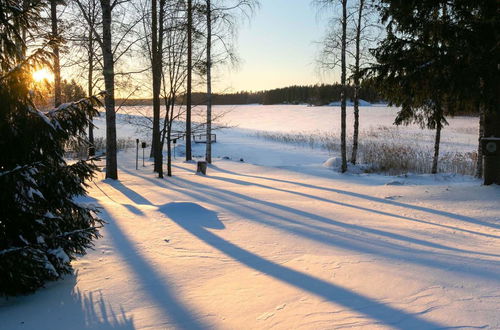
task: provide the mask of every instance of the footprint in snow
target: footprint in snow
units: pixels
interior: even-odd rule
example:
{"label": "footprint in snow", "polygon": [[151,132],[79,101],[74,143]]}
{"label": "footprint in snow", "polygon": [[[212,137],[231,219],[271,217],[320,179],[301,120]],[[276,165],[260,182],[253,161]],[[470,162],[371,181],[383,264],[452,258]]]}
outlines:
{"label": "footprint in snow", "polygon": [[393,200],[403,197],[402,195],[396,195],[392,196],[388,196],[384,197],[384,199],[391,200]]}
{"label": "footprint in snow", "polygon": [[388,182],[384,185],[389,186],[399,186],[404,185],[404,183],[400,181],[395,180],[393,181]]}
{"label": "footprint in snow", "polygon": [[276,307],[276,310],[281,310],[285,308],[286,304],[284,304],[286,303],[282,304]]}
{"label": "footprint in snow", "polygon": [[273,315],[274,317],[274,313],[272,312],[267,312],[262,314],[256,319],[259,320],[266,320],[272,317]]}

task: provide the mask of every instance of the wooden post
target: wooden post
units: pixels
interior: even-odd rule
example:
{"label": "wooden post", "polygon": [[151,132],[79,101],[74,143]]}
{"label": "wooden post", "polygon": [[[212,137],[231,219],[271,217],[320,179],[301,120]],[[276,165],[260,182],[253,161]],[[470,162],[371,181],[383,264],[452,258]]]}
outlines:
{"label": "wooden post", "polygon": [[142,142],[143,158],[143,167],[145,167],[145,150],[147,147],[147,146],[146,142]]}
{"label": "wooden post", "polygon": [[202,173],[200,174],[206,175],[207,168],[207,164],[209,164],[205,161],[198,161],[197,164],[197,173]]}
{"label": "wooden post", "polygon": [[139,154],[138,155],[139,150],[138,152],[139,148],[139,139],[136,139],[136,170],[138,170],[138,160]]}

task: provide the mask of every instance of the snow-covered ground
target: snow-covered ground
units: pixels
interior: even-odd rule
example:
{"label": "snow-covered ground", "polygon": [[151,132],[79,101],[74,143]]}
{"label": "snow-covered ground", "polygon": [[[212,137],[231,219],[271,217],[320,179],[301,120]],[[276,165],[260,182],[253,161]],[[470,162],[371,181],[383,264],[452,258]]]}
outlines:
{"label": "snow-covered ground", "polygon": [[[136,172],[134,151],[119,153],[120,181],[104,180],[101,172],[85,201],[100,205],[107,223],[94,251],[74,263],[76,274],[49,285],[33,295],[0,301],[0,329],[269,329],[307,328],[312,329],[352,328],[383,329],[500,328],[500,186],[483,186],[475,179],[444,174],[439,176],[413,175],[398,177],[362,174],[341,175],[321,165],[330,156],[326,151],[262,140],[252,133],[257,130],[277,131],[294,129],[301,122],[303,130],[327,130],[335,124],[337,112],[323,108],[308,108],[309,114],[283,108],[239,107],[223,119],[238,127],[219,132],[214,152],[218,158],[205,177],[194,174],[195,165],[178,159],[174,164],[174,177],[163,180],[154,177],[150,161]],[[471,119],[457,118],[448,130],[466,141],[475,124]],[[372,125],[385,124],[391,119],[386,108]],[[133,129],[123,124],[120,128],[122,136],[135,138]],[[195,145],[194,155],[203,155],[203,145]]]}

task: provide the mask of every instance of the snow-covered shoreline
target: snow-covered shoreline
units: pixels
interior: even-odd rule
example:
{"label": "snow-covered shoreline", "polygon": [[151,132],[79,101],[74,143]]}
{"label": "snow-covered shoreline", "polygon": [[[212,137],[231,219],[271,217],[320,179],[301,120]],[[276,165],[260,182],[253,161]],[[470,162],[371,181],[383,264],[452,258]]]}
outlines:
{"label": "snow-covered shoreline", "polygon": [[[244,130],[255,124],[246,122],[247,127],[222,131],[214,150],[217,159],[205,176],[195,175],[195,165],[175,158],[172,178],[161,180],[154,177],[150,161],[135,171],[135,150],[119,153],[119,181],[105,180],[101,172],[89,189],[90,196],[79,201],[99,205],[107,223],[93,251],[73,263],[76,274],[51,284],[33,295],[0,300],[0,329],[237,329],[297,328],[318,329],[347,327],[373,329],[430,329],[454,327],[500,329],[500,186],[484,186],[473,178],[449,175],[409,175],[397,177],[374,174],[340,174],[322,165],[330,155],[326,151],[262,140]],[[204,144],[197,144],[193,154],[202,157]],[[285,125],[274,121],[274,127]]]}

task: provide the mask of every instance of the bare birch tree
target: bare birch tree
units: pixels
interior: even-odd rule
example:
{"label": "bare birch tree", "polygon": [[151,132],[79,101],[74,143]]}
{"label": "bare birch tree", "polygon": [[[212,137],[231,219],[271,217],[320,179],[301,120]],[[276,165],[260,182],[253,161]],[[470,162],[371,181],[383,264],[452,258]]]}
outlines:
{"label": "bare birch tree", "polygon": [[[89,97],[100,91],[102,80],[99,73],[102,72],[102,57],[99,51],[99,45],[95,37],[94,31],[100,30],[100,21],[99,17],[101,17],[99,0],[80,0],[79,3],[73,3],[68,19],[73,21],[71,30],[66,38],[71,45],[72,51],[68,52],[71,59],[70,64],[73,68],[73,73],[77,72],[80,80],[85,82],[86,90]],[[95,156],[94,137],[94,126],[92,123],[93,119],[91,117],[88,132],[88,138],[90,145],[88,152],[89,157]],[[82,21],[79,19],[82,15],[81,11],[85,12],[83,16],[88,19]]]}
{"label": "bare birch tree", "polygon": [[[219,0],[215,6],[212,0],[205,0],[206,28],[206,85],[207,93],[206,100],[207,108],[206,131],[206,149],[205,158],[208,163],[212,163],[212,72],[214,63],[219,62],[223,62],[228,59],[235,62],[236,58],[232,48],[231,37],[226,40],[225,36],[233,37],[236,32],[236,19],[238,16],[249,17],[259,5],[258,0]],[[214,61],[214,40],[221,44],[221,48],[222,58],[216,55]]]}
{"label": "bare birch tree", "polygon": [[206,79],[207,95],[206,99],[207,105],[206,137],[206,151],[205,158],[208,163],[212,163],[212,141],[211,137],[212,131],[211,132],[212,120],[212,78],[211,74],[212,66],[212,59],[211,55],[212,45],[212,9],[211,0],[206,0],[206,10],[207,32],[207,37],[206,52],[207,56],[206,63]]}
{"label": "bare birch tree", "polygon": [[[339,16],[330,20],[330,24],[336,25],[338,21],[340,28],[340,32],[335,25],[325,39],[325,46],[323,49],[320,60],[320,66],[332,69],[340,65],[341,73],[340,82],[342,87],[341,96],[341,130],[340,134],[341,144],[341,173],[347,172],[346,120],[347,92],[347,58],[346,56],[348,43],[347,45],[348,5],[347,0],[316,0],[312,2],[322,10],[326,8],[335,7],[339,3],[341,7]],[[333,54],[333,62],[330,61]],[[338,57],[337,51],[340,53]]]}
{"label": "bare birch tree", "polygon": [[187,20],[187,75],[186,98],[186,117],[185,140],[185,157],[186,161],[192,161],[192,145],[191,141],[192,129],[191,117],[192,117],[191,111],[192,105],[192,82],[193,64],[192,60],[193,48],[193,4],[192,0],[187,0],[187,14],[186,12]]}
{"label": "bare birch tree", "polygon": [[[377,39],[380,33],[380,28],[374,21],[377,17],[374,13],[373,4],[364,0],[352,1],[353,6],[347,6],[347,0],[317,0],[313,2],[318,5],[320,9],[340,7],[340,11],[335,13],[334,17],[330,18],[330,26],[321,44],[321,51],[319,55],[318,62],[320,69],[330,71],[340,67],[341,71],[341,82],[343,89],[341,104],[343,99],[347,103],[346,94],[347,80],[342,79],[345,73],[353,83],[354,91],[353,100],[354,112],[353,135],[353,145],[350,160],[351,164],[356,164],[359,141],[359,105],[360,103],[359,94],[361,87],[361,72],[363,68],[371,59],[371,55],[369,49]],[[341,147],[342,159],[344,159],[344,152],[345,130],[341,130]],[[348,168],[342,164],[342,172]],[[342,113],[341,117],[342,123],[344,116]]]}
{"label": "bare birch tree", "polygon": [[[118,179],[117,149],[116,136],[116,112],[115,89],[115,70],[116,64],[121,57],[125,54],[136,44],[138,39],[131,41],[127,39],[137,24],[138,20],[128,23],[122,21],[114,20],[113,18],[119,7],[123,8],[130,0],[98,0],[100,5],[100,24],[98,28],[92,24],[92,19],[88,11],[85,9],[84,0],[74,0],[80,9],[83,17],[92,31],[95,41],[100,46],[102,57],[102,72],[104,80],[105,95],[104,102],[106,113],[106,178]],[[122,20],[127,19],[123,9],[120,14]],[[113,24],[115,21],[121,25],[121,29],[117,29]]]}
{"label": "bare birch tree", "polygon": [[353,96],[354,117],[353,144],[351,158],[351,163],[356,165],[358,147],[359,129],[359,102],[360,80],[360,68],[361,46],[361,34],[363,27],[363,13],[365,5],[365,0],[359,0],[357,12],[357,19],[355,25],[355,54],[354,58],[355,60],[353,72],[354,84],[354,98]]}

